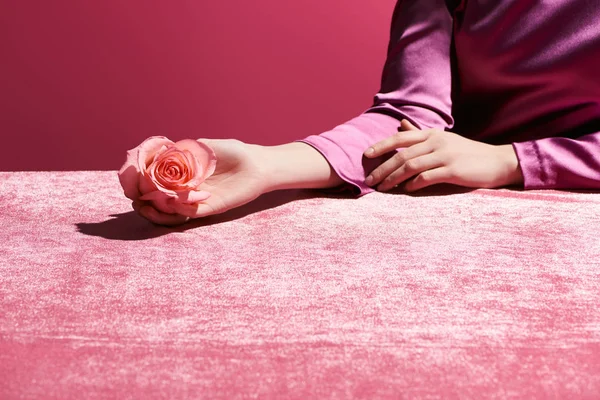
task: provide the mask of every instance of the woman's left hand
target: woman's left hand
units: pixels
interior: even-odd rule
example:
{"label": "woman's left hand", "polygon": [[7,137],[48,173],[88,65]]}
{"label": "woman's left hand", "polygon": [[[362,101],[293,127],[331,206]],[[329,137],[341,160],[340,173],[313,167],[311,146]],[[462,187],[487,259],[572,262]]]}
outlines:
{"label": "woman's left hand", "polygon": [[401,131],[371,146],[364,154],[370,159],[398,149],[397,153],[373,171],[366,179],[366,184],[370,186],[378,185],[376,190],[387,191],[403,183],[405,191],[412,192],[434,184],[446,183],[475,188],[493,188],[523,183],[523,177],[513,145],[491,145],[471,140],[454,133],[436,129],[420,130],[406,120],[401,121]]}

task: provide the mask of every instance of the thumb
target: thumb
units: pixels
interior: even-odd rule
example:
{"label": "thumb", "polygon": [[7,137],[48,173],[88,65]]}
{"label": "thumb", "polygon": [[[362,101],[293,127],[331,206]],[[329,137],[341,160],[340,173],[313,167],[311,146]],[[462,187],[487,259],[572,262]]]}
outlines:
{"label": "thumb", "polygon": [[418,128],[411,123],[411,122],[406,119],[403,119],[401,122],[401,130],[405,131],[408,130],[419,130],[419,128]]}
{"label": "thumb", "polygon": [[213,139],[201,138],[199,138],[195,141],[208,145],[210,148],[211,143],[215,142],[214,141]]}

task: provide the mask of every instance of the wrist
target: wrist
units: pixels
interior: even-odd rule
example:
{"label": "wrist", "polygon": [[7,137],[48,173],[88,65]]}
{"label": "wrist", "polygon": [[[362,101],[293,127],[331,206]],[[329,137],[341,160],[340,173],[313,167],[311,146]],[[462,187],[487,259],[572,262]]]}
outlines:
{"label": "wrist", "polygon": [[517,155],[511,143],[506,145],[501,145],[497,146],[501,161],[503,165],[504,175],[500,186],[522,185],[524,183],[524,179]]}
{"label": "wrist", "polygon": [[294,189],[328,188],[337,186],[343,183],[322,154],[311,146],[299,141],[276,146],[265,146],[253,145],[254,156],[259,160],[262,175],[265,181],[266,192],[277,190]]}
{"label": "wrist", "polygon": [[274,164],[272,153],[271,146],[267,146],[254,144],[246,144],[251,158],[255,163],[258,174],[261,178],[262,185],[261,186],[261,193],[267,193],[275,190],[277,183],[273,173],[276,168]]}

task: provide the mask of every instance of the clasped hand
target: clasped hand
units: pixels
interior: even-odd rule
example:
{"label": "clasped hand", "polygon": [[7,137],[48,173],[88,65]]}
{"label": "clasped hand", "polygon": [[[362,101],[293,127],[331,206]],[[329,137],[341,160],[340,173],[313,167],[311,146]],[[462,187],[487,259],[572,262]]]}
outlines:
{"label": "clasped hand", "polygon": [[454,133],[436,129],[420,130],[406,120],[401,121],[401,131],[371,146],[364,154],[367,158],[375,158],[395,150],[400,150],[370,173],[364,182],[370,186],[376,186],[377,191],[387,191],[398,186],[409,193],[435,184],[445,183],[474,188],[493,188],[522,183],[523,179],[515,151],[510,144],[497,146],[471,140]]}

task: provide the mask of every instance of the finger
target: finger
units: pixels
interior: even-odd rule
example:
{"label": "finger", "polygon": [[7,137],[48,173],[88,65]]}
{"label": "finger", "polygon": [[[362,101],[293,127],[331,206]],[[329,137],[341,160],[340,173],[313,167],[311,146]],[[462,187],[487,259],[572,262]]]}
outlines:
{"label": "finger", "polygon": [[402,147],[408,147],[424,141],[428,138],[428,132],[419,130],[404,131],[399,132],[373,145],[365,151],[364,155],[369,158],[374,158]]}
{"label": "finger", "polygon": [[436,153],[430,153],[425,155],[407,160],[406,162],[385,178],[377,188],[380,191],[386,191],[414,176],[431,169],[439,167],[443,164]]}
{"label": "finger", "polygon": [[196,204],[173,204],[173,208],[177,213],[185,216],[191,218],[199,218],[204,217],[215,214],[218,212],[215,208],[210,205],[208,201]]}
{"label": "finger", "polygon": [[404,131],[415,130],[419,130],[419,128],[414,125],[409,121],[407,119],[403,119],[401,122],[401,124],[400,129]]}
{"label": "finger", "polygon": [[144,206],[139,209],[139,214],[145,218],[156,224],[170,226],[179,225],[187,222],[189,218],[186,216],[178,214],[168,214],[157,211],[156,209],[150,206]]}
{"label": "finger", "polygon": [[370,186],[378,184],[389,175],[409,160],[432,152],[432,146],[426,141],[425,141],[401,150],[370,173],[370,175],[366,178],[365,183]]}
{"label": "finger", "polygon": [[135,199],[132,203],[132,208],[138,213],[139,213],[141,208],[143,207],[144,203],[140,201],[136,200]]}
{"label": "finger", "polygon": [[451,176],[447,168],[442,167],[436,168],[425,171],[419,174],[414,178],[406,182],[404,186],[405,191],[409,192],[413,192],[424,188],[433,185],[443,183],[450,183]]}

